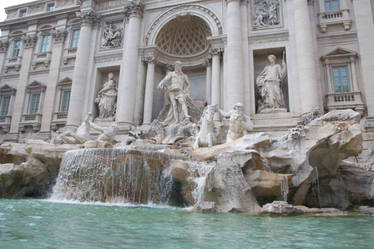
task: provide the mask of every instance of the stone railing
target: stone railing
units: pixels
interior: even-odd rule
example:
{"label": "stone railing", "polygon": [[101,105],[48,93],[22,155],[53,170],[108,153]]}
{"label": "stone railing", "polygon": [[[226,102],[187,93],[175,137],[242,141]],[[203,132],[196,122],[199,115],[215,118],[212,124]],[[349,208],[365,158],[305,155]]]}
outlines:
{"label": "stone railing", "polygon": [[2,130],[3,131],[7,133],[8,131],[9,133],[11,122],[11,116],[0,116],[0,127]]}
{"label": "stone railing", "polygon": [[329,25],[341,24],[343,25],[345,30],[349,30],[351,28],[352,24],[352,18],[349,9],[342,9],[344,10],[326,12],[322,12],[318,14],[319,18],[319,25],[322,32],[326,32]]}
{"label": "stone railing", "polygon": [[327,107],[330,112],[330,110],[343,109],[353,109],[357,111],[362,113],[364,110],[364,105],[362,101],[361,93],[359,92],[347,92],[343,93],[330,93],[326,95],[327,101]]}
{"label": "stone railing", "polygon": [[68,113],[69,112],[54,112],[53,115],[51,125],[51,129],[55,131],[62,127],[64,127],[66,124]]}
{"label": "stone railing", "polygon": [[4,71],[6,73],[7,73],[13,68],[16,72],[20,72],[19,71],[21,67],[22,60],[22,56],[15,56],[17,57],[12,57],[8,58],[5,64]]}
{"label": "stone railing", "polygon": [[21,121],[19,125],[19,128],[20,132],[26,131],[25,130],[25,128],[28,127],[32,127],[35,132],[36,130],[36,132],[40,130],[41,122],[42,118],[42,114],[26,114],[22,115]]}

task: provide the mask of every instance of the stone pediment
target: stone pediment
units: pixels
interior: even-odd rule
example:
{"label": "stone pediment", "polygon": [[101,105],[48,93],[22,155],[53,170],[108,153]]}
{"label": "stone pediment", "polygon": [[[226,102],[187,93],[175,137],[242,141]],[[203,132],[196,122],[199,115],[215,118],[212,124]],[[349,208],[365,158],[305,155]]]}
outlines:
{"label": "stone pediment", "polygon": [[35,81],[31,82],[27,87],[27,90],[35,90],[37,89],[41,90],[45,90],[46,86],[41,83],[37,81]]}
{"label": "stone pediment", "polygon": [[64,78],[58,82],[58,86],[59,85],[71,84],[72,83],[72,79],[68,77],[66,77]]}
{"label": "stone pediment", "polygon": [[356,57],[358,55],[357,52],[343,48],[339,48],[341,47],[335,49],[329,53],[321,57],[322,60],[329,59],[329,58],[344,57],[352,57],[350,56]]}
{"label": "stone pediment", "polygon": [[4,95],[5,94],[10,94],[14,95],[16,91],[17,90],[13,88],[6,84],[0,88],[0,94]]}

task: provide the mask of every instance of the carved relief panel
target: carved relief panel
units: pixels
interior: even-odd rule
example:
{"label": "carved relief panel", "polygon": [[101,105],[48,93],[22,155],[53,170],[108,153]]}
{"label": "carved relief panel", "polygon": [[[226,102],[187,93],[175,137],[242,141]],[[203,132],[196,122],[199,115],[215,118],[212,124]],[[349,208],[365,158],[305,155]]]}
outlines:
{"label": "carved relief panel", "polygon": [[117,23],[111,22],[105,22],[103,28],[101,43],[101,48],[107,49],[120,48],[122,45],[123,31],[123,27],[122,22],[115,22]]}
{"label": "carved relief panel", "polygon": [[253,0],[252,3],[252,25],[253,29],[265,29],[274,28],[282,26],[282,7],[281,0]]}

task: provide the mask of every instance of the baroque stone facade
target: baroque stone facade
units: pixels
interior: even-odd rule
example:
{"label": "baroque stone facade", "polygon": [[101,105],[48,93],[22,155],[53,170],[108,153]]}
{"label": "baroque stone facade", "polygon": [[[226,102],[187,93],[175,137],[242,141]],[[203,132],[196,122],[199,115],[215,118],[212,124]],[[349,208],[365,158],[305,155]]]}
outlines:
{"label": "baroque stone facade", "polygon": [[164,91],[157,88],[159,82],[172,70],[175,61],[182,61],[183,71],[189,78],[191,100],[195,103],[205,103],[228,112],[237,103],[243,103],[243,112],[252,119],[254,131],[270,130],[285,131],[294,126],[301,115],[317,108],[323,111],[352,108],[362,113],[365,144],[367,150],[374,139],[374,80],[374,49],[372,45],[374,38],[374,1],[370,0],[262,0],[212,0],[207,1],[185,0],[162,1],[158,0],[86,0],[42,1],[41,0],[6,8],[7,19],[0,23],[2,34],[0,38],[0,117],[1,141],[22,141],[30,137],[50,138],[53,132],[64,126],[78,127],[88,113],[108,127],[114,122],[118,125],[121,133],[125,133],[131,125],[149,124],[156,119],[165,105]]}

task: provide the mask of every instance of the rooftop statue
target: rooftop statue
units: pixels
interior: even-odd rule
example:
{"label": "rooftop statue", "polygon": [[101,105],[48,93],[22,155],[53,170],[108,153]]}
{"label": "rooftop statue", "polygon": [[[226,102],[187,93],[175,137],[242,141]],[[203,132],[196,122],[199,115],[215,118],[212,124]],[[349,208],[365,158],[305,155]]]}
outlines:
{"label": "rooftop statue", "polygon": [[284,56],[283,55],[282,66],[276,63],[276,56],[272,54],[268,56],[269,64],[263,70],[257,78],[256,83],[260,97],[259,106],[259,112],[263,112],[275,111],[280,110],[285,108],[285,103],[283,94],[282,89],[282,83],[286,76],[286,71],[287,69]]}

